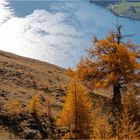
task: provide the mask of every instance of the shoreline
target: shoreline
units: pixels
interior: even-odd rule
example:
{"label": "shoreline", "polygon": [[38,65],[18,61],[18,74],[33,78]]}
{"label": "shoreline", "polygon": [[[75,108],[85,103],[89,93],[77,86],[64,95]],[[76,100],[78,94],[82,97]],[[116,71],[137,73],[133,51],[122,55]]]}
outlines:
{"label": "shoreline", "polygon": [[[104,8],[109,11],[114,15],[123,18],[131,19],[131,20],[140,21],[140,17],[138,18],[137,17],[133,17],[133,16],[127,16],[127,15],[123,15],[114,10],[113,9],[108,7],[109,6],[109,3],[107,2],[106,3],[104,2],[104,4],[100,2],[93,2],[95,5],[97,5],[103,8]],[[116,3],[116,2],[110,3],[110,4]],[[105,4],[105,5],[104,5]]]}
{"label": "shoreline", "polygon": [[110,12],[116,16],[123,18],[132,19],[130,20],[140,21],[140,18],[135,18],[131,16],[122,15],[114,10],[109,8],[105,8],[107,7],[104,8],[110,11]]}

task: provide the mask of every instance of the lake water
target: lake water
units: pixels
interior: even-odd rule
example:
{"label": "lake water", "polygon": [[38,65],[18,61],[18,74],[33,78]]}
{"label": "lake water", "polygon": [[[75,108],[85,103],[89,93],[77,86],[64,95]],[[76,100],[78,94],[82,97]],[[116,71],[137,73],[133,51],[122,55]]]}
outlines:
{"label": "lake water", "polygon": [[[79,62],[80,58],[85,56],[85,49],[92,47],[92,39],[94,35],[101,39],[106,36],[108,32],[114,30],[114,25],[117,21],[124,26],[123,30],[124,34],[135,34],[131,38],[136,44],[140,44],[140,21],[137,21],[124,18],[117,17],[107,10],[92,3],[92,4],[84,0],[75,2],[73,1],[69,2],[55,1],[41,1],[43,2],[35,1],[11,1],[10,6],[14,11],[15,24],[17,23],[18,36],[23,36],[19,41],[19,47],[14,48],[14,44],[11,48],[3,49],[7,51],[13,52],[20,55],[29,57],[45,61],[64,67],[75,67],[78,62]],[[18,34],[22,33],[22,35]]]}

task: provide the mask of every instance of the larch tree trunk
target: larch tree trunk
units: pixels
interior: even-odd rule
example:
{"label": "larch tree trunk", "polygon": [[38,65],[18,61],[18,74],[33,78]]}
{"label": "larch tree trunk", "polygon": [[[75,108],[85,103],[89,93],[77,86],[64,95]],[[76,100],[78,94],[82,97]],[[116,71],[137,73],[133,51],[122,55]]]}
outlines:
{"label": "larch tree trunk", "polygon": [[118,111],[121,112],[122,108],[121,95],[121,93],[120,88],[121,88],[120,84],[114,84],[113,87],[113,102],[115,109],[116,107]]}

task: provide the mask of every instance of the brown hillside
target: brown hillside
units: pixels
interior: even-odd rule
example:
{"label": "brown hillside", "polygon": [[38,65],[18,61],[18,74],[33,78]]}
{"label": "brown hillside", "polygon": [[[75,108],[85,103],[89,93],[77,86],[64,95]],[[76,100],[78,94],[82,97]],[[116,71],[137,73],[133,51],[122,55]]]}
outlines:
{"label": "brown hillside", "polygon": [[[5,106],[8,102],[10,107],[11,106],[10,102],[15,101],[17,100],[21,102],[22,109],[26,111],[26,107],[31,100],[34,96],[39,94],[42,102],[43,103],[46,99],[51,102],[52,100],[51,108],[53,112],[55,119],[59,114],[59,112],[62,107],[62,103],[64,102],[64,98],[66,94],[67,90],[67,86],[69,82],[69,78],[66,74],[66,70],[57,66],[44,62],[19,56],[9,53],[1,51],[0,52],[0,124],[1,122],[0,131],[0,139],[7,138],[15,138],[15,134],[18,138],[22,138],[35,137],[30,135],[36,135],[38,131],[36,127],[37,126],[33,126],[34,122],[31,116],[27,114],[23,113],[21,119],[19,119],[18,124],[16,121],[13,125],[13,122],[10,122],[8,116],[7,117],[6,112]],[[93,99],[107,108],[111,104],[110,99],[101,95],[92,94]],[[50,127],[47,133],[51,133],[51,128]],[[16,109],[11,107],[10,109],[12,110]],[[50,126],[45,126],[48,127]]]}
{"label": "brown hillside", "polygon": [[68,78],[65,73],[66,73],[66,70],[57,66],[43,62],[32,59],[27,59],[29,58],[22,57],[9,53],[7,53],[0,51],[0,98],[1,96],[3,102],[7,100],[19,98],[24,103],[29,101],[34,94],[40,93],[41,95],[52,96],[58,99],[59,99],[60,92],[65,94],[66,88],[68,82]]}

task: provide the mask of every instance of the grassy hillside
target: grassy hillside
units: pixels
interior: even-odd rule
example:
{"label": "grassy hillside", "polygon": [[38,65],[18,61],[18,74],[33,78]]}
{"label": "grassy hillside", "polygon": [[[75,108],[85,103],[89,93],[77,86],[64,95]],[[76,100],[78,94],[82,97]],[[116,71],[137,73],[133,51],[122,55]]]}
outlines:
{"label": "grassy hillside", "polygon": [[115,14],[119,16],[130,18],[138,20],[140,20],[140,2],[121,2],[114,4],[110,4],[107,8],[113,12]]}
{"label": "grassy hillside", "polygon": [[60,110],[64,95],[66,94],[66,87],[68,83],[69,79],[66,74],[66,70],[57,66],[53,65],[43,62],[18,56],[13,54],[7,53],[0,51],[0,120],[1,124],[0,131],[1,129],[0,139],[4,137],[6,138],[10,137],[18,132],[19,137],[23,138],[30,134],[36,133],[35,129],[31,129],[30,125],[32,121],[32,117],[26,113],[21,118],[18,123],[16,121],[14,124],[10,123],[7,113],[5,105],[9,104],[9,110],[15,109],[15,111],[17,107],[12,106],[13,102],[19,101],[21,104],[22,109],[26,112],[26,107],[32,99],[32,97],[40,93],[40,97],[42,101],[42,105],[45,99],[49,100],[47,101],[53,100],[52,107],[53,105],[53,112],[57,114],[54,115],[57,116],[59,110]]}
{"label": "grassy hillside", "polygon": [[[67,92],[67,86],[70,80],[66,73],[66,70],[57,66],[36,60],[23,57],[1,51],[0,52],[0,139],[21,138],[39,138],[38,133],[40,130],[33,117],[27,110],[27,106],[31,101],[34,96],[39,95],[42,107],[47,111],[47,107],[46,102],[50,101],[50,106],[53,117],[55,119],[60,115],[60,111],[64,102],[64,98]],[[109,112],[111,102],[110,98],[100,95],[91,93],[92,99],[93,99],[95,104],[99,104],[106,111],[104,112]],[[52,138],[54,133],[53,127],[49,125],[51,123],[48,116],[46,115],[40,117],[43,123],[43,129],[47,130],[48,138]],[[19,118],[13,119],[8,113],[12,113],[16,114],[20,106],[21,112]],[[103,91],[99,93],[103,94]]]}

